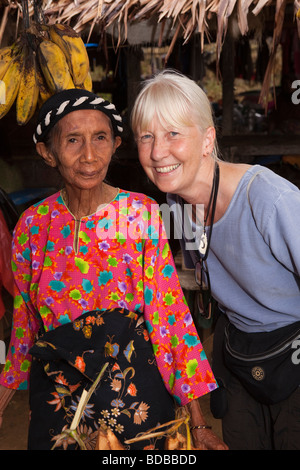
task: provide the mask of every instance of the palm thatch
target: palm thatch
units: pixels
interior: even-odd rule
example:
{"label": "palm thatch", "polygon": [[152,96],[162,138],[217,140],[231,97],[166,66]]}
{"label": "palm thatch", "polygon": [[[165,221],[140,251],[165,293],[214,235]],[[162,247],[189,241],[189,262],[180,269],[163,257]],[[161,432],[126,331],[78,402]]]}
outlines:
{"label": "palm thatch", "polygon": [[[52,22],[67,23],[80,33],[88,31],[88,42],[96,25],[103,31],[113,31],[117,38],[117,48],[128,39],[128,31],[131,26],[143,21],[152,21],[153,27],[160,28],[158,46],[166,36],[165,32],[168,24],[170,38],[169,53],[171,52],[177,38],[181,37],[184,42],[188,42],[194,33],[200,33],[203,45],[205,36],[209,37],[213,27],[217,48],[217,61],[219,60],[222,47],[228,28],[229,20],[234,18],[239,35],[246,35],[251,27],[251,19],[256,18],[271,4],[275,6],[273,40],[269,63],[262,88],[261,101],[265,101],[270,85],[274,59],[281,36],[285,11],[287,2],[293,1],[295,17],[300,38],[300,20],[296,14],[300,7],[300,0],[32,0],[28,2],[29,15],[33,17],[37,15],[37,11],[41,12],[45,21]],[[22,14],[22,6],[25,0],[5,0],[0,3],[4,4],[2,20],[0,27],[0,42],[4,33],[6,21],[10,13],[17,16],[17,25]],[[140,43],[144,42],[142,33]],[[259,28],[262,28],[262,24],[258,22]]]}

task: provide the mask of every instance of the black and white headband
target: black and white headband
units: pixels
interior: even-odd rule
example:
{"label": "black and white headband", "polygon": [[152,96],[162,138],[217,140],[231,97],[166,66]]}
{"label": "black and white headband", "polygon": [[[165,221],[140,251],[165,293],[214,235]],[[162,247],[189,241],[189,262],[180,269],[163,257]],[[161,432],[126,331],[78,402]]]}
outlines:
{"label": "black and white headband", "polygon": [[39,113],[37,126],[33,138],[34,143],[40,142],[44,141],[48,133],[61,118],[73,111],[84,109],[93,109],[101,111],[110,118],[115,136],[123,134],[123,125],[121,117],[113,104],[89,91],[80,89],[69,89],[58,93],[50,97],[42,106]]}

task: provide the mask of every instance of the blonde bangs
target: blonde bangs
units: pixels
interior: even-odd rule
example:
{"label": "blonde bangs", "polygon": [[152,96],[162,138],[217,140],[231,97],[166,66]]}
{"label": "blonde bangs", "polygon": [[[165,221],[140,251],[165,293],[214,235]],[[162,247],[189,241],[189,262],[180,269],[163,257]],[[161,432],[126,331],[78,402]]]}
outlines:
{"label": "blonde bangs", "polygon": [[133,109],[131,120],[132,129],[135,134],[142,131],[148,130],[154,117],[156,117],[164,128],[169,129],[170,127],[175,129],[188,126],[193,125],[193,116],[191,112],[191,105],[186,96],[184,96],[181,90],[177,90],[172,86],[168,86],[164,83],[162,87],[159,82],[149,87],[145,86],[140,95]]}

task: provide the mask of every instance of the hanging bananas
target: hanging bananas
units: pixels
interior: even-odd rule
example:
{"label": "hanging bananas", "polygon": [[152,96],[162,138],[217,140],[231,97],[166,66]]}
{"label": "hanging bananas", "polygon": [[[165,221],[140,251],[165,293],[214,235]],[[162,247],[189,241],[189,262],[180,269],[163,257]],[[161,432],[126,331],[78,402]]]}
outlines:
{"label": "hanging bananas", "polygon": [[89,61],[87,52],[84,43],[78,34],[70,27],[66,25],[56,24],[49,25],[49,34],[52,41],[59,46],[64,53],[71,73],[74,84],[78,86],[83,84],[89,71]]}
{"label": "hanging bananas", "polygon": [[29,29],[22,33],[16,42],[10,46],[0,49],[0,119],[6,115],[16,100],[16,116],[18,125],[24,125],[29,122],[36,110],[37,106],[40,107],[53,93],[72,88],[82,88],[92,91],[92,81],[89,69],[89,58],[84,44],[81,38],[71,27],[64,25],[47,25],[33,24]]}

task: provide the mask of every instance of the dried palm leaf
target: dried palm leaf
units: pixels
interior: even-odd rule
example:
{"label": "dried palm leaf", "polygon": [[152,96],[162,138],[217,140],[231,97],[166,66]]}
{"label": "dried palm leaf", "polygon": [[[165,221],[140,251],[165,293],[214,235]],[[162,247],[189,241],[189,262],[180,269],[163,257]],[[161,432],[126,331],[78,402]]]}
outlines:
{"label": "dried palm leaf", "polygon": [[166,20],[163,20],[161,23],[160,33],[158,43],[158,47],[161,47],[163,41],[163,37],[166,23]]}
{"label": "dried palm leaf", "polygon": [[170,45],[168,49],[167,53],[165,57],[165,65],[166,65],[171,54],[175,45],[177,39],[182,26],[180,25],[182,24],[178,24],[177,28],[173,37]]}
{"label": "dried palm leaf", "polygon": [[160,10],[162,13],[159,19],[160,20],[163,16],[167,15],[167,17],[171,17],[175,20],[181,13],[185,13],[184,12],[183,10],[186,3],[186,1],[184,0],[175,1],[173,0],[169,0],[165,2],[164,1]]}
{"label": "dried palm leaf", "polygon": [[186,436],[187,450],[191,450],[191,436],[189,426],[189,422],[190,416],[188,415],[163,424],[151,429],[146,432],[138,434],[135,438],[125,441],[125,444],[130,444],[132,443],[150,439],[157,437],[167,436],[172,435],[177,432],[180,426],[185,425],[187,437]]}
{"label": "dried palm leaf", "polygon": [[248,17],[249,8],[253,0],[238,0],[238,6],[237,11],[238,23],[241,34],[244,35],[248,32],[248,21],[247,17]]}
{"label": "dried palm leaf", "polygon": [[6,6],[4,9],[4,10],[1,22],[0,29],[0,45],[1,45],[4,33],[7,23],[8,19],[8,15],[11,7],[10,6]]}
{"label": "dried palm leaf", "polygon": [[198,3],[198,9],[199,9],[197,25],[198,23],[198,30],[200,33],[204,33],[205,27],[205,19],[206,7],[207,5],[206,0],[200,0]]}
{"label": "dried palm leaf", "polygon": [[228,19],[231,14],[235,6],[236,0],[220,0],[219,7],[217,13],[217,32],[216,51],[216,55],[217,73],[219,73],[219,64],[220,56],[224,40],[227,32],[228,24]]}
{"label": "dried palm leaf", "polygon": [[256,15],[268,4],[273,0],[259,0],[257,4],[253,10],[252,11],[253,14]]}
{"label": "dried palm leaf", "polygon": [[61,445],[62,441],[70,437],[76,441],[79,446],[81,450],[87,450],[81,436],[78,434],[77,429],[80,421],[82,417],[84,411],[92,395],[98,386],[109,364],[110,363],[105,363],[89,390],[83,390],[82,394],[80,399],[74,416],[71,424],[69,428],[64,428],[53,446],[51,450],[52,450]]}
{"label": "dried palm leaf", "polygon": [[[276,6],[275,19],[275,25],[274,29],[272,45],[269,60],[265,74],[259,99],[259,103],[263,105],[266,112],[267,110],[269,93],[270,89],[272,75],[274,68],[274,62],[277,49],[278,45],[280,42],[283,25],[284,19],[285,11],[287,0],[277,0]],[[273,91],[274,98],[276,99],[276,95]]]}
{"label": "dried palm leaf", "polygon": [[296,0],[295,0],[294,5],[294,11],[295,13],[297,26],[298,36],[300,39],[300,1]]}
{"label": "dried palm leaf", "polygon": [[134,19],[135,21],[139,20],[146,19],[151,16],[156,14],[160,7],[160,3],[154,0],[142,0],[139,2],[141,6],[137,12],[135,14]]}
{"label": "dried palm leaf", "polygon": [[95,18],[100,18],[102,14],[103,4],[103,0],[98,0],[97,13],[97,17]]}

